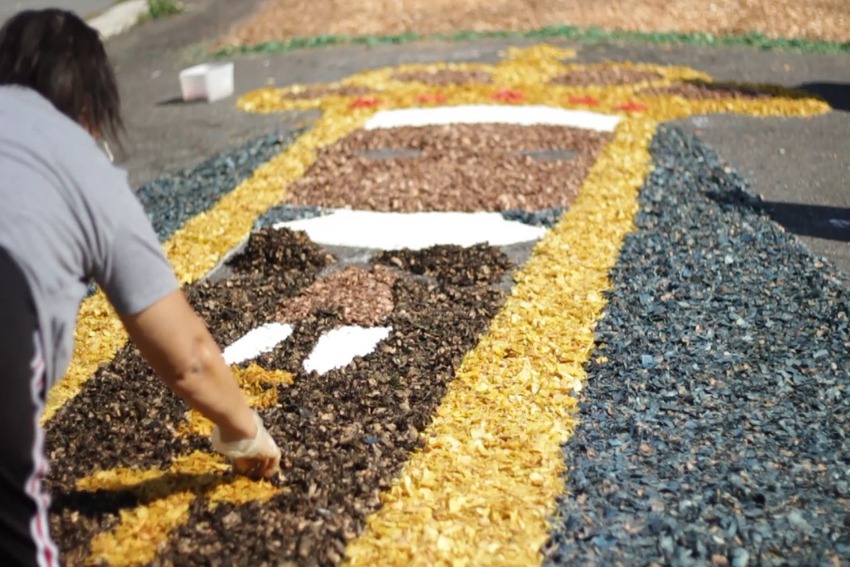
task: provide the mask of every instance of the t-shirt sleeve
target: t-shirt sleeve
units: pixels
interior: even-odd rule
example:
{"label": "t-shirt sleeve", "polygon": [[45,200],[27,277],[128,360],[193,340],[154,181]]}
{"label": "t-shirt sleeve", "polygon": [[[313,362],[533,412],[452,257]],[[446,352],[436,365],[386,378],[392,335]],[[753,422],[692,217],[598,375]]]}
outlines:
{"label": "t-shirt sleeve", "polygon": [[142,207],[128,187],[115,187],[114,191],[125,191],[120,200],[120,206],[116,207],[112,234],[95,269],[94,277],[116,310],[123,314],[135,314],[144,310],[179,287],[172,267],[165,255],[149,221]]}

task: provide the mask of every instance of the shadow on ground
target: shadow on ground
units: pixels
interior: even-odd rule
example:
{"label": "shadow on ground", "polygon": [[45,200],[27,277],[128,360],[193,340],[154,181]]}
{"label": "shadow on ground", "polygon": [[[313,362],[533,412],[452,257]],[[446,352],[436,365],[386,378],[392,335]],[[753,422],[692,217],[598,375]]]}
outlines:
{"label": "shadow on ground", "polygon": [[206,103],[206,101],[198,99],[199,100],[191,100],[187,101],[182,98],[182,96],[176,96],[161,100],[156,103],[156,106],[187,105],[191,105],[203,103]]}
{"label": "shadow on ground", "polygon": [[763,207],[772,219],[782,225],[786,230],[800,236],[807,236],[842,242],[850,242],[850,208],[844,208],[769,201],[763,203]]}
{"label": "shadow on ground", "polygon": [[811,83],[804,83],[798,86],[797,88],[820,97],[827,101],[834,110],[845,111],[850,111],[850,84],[844,83],[822,82],[815,82]]}
{"label": "shadow on ground", "polygon": [[710,191],[706,196],[725,207],[747,207],[762,211],[774,221],[783,226],[785,230],[798,236],[810,237],[840,242],[850,242],[850,208],[795,203],[763,200],[749,193],[742,191],[733,191],[721,193]]}

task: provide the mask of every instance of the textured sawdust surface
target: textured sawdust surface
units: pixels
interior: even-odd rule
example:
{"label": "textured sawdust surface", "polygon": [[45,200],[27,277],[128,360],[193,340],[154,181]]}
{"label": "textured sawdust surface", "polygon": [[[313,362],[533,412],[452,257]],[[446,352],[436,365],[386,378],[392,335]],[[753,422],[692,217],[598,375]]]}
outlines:
{"label": "textured sawdust surface", "polygon": [[772,38],[803,38],[845,42],[850,40],[850,12],[847,0],[713,0],[709,1],[681,0],[644,0],[626,3],[616,0],[381,0],[269,0],[254,16],[238,25],[225,40],[225,45],[247,45],[270,41],[329,34],[352,35],[393,34],[409,32],[434,33],[463,30],[480,31],[514,31],[529,30],[551,25],[570,25],[618,30],[653,32],[669,31],[726,34],[762,33]]}

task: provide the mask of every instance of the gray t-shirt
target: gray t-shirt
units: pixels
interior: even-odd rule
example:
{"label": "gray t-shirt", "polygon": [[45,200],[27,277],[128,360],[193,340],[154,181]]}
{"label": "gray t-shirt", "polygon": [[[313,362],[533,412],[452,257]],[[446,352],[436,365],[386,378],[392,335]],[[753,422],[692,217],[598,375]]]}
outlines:
{"label": "gray t-shirt", "polygon": [[0,89],[0,246],[15,259],[28,281],[36,306],[39,324],[45,347],[48,384],[53,385],[66,371],[72,351],[77,314],[91,277],[95,280],[118,312],[126,314],[139,313],[179,287],[173,270],[162,250],[144,211],[128,185],[126,172],[112,165],[95,141],[84,129],[55,109],[51,103],[33,90],[3,85]]}

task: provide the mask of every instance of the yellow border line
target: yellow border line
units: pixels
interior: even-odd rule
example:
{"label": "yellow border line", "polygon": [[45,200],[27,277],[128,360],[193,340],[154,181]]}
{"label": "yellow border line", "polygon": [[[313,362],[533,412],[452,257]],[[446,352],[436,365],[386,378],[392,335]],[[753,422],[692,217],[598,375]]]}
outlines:
{"label": "yellow border line", "polygon": [[532,257],[517,276],[517,285],[478,346],[466,356],[426,435],[426,447],[413,455],[401,477],[384,497],[384,508],[369,518],[366,533],[347,547],[347,561],[352,565],[531,565],[541,562],[540,550],[548,533],[548,518],[563,487],[561,446],[569,437],[576,423],[577,400],[572,394],[585,380],[584,365],[593,348],[593,329],[605,305],[604,293],[610,286],[608,274],[615,262],[625,235],[632,229],[637,194],[650,168],[649,145],[657,123],[637,120],[623,123],[590,172],[574,205],[536,247]]}

